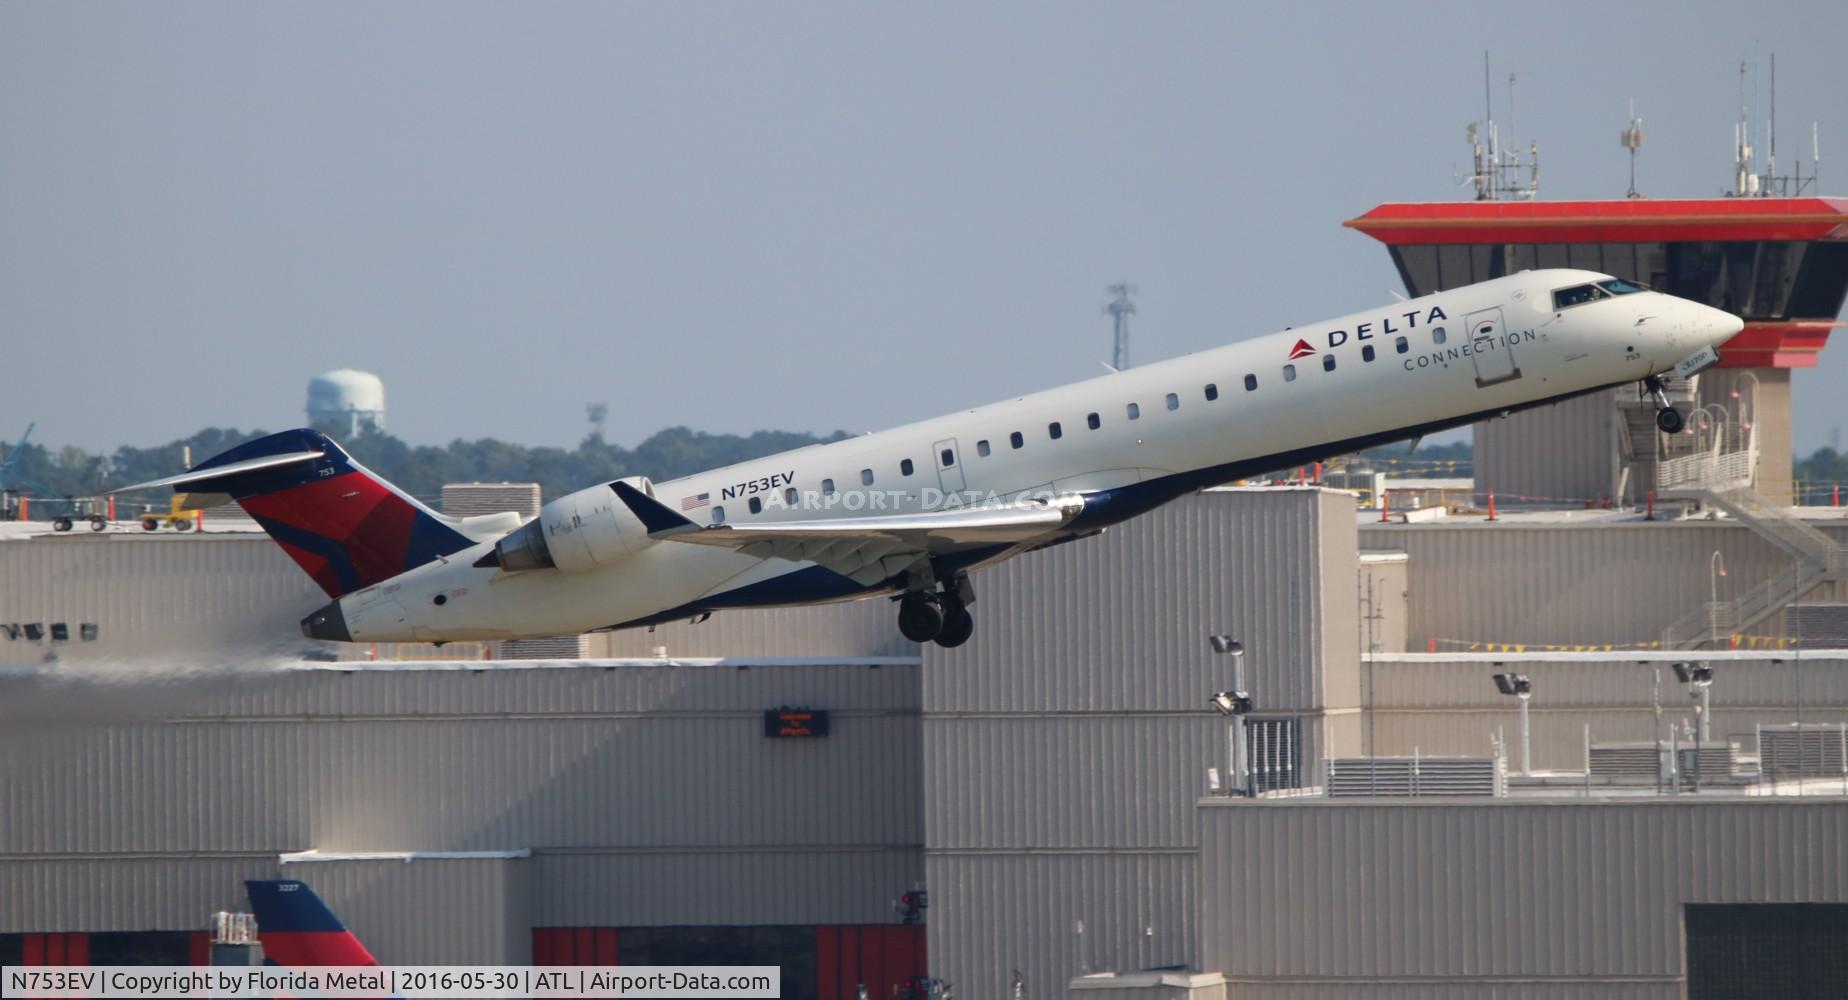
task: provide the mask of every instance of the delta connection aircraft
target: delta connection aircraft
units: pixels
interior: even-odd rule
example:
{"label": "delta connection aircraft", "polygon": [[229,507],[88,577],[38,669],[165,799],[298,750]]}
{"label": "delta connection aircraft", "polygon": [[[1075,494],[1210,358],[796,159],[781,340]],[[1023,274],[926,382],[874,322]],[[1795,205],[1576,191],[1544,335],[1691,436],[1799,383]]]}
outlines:
{"label": "delta connection aircraft", "polygon": [[1717,361],[1717,347],[1743,328],[1737,317],[1600,273],[1542,269],[1500,278],[900,427],[664,482],[631,476],[552,500],[530,521],[511,513],[458,519],[438,514],[367,471],[324,434],[296,429],[244,444],[151,486],[183,487],[201,505],[234,498],[334,600],[302,621],[304,634],[324,640],[437,642],[547,636],[643,626],[736,608],[803,605],[889,595],[896,603],[899,628],[910,640],[957,647],[973,634],[971,571],[1025,552],[1084,537],[1205,487],[1637,381],[1652,395],[1663,430],[1679,430],[1682,416],[1667,406],[1657,376],[1675,369],[1688,375]]}

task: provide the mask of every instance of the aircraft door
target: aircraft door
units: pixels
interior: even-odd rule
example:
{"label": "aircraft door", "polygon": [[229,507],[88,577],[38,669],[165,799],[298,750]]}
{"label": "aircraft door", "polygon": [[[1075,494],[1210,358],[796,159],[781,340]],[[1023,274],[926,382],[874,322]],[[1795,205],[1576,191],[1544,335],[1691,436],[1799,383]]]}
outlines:
{"label": "aircraft door", "polygon": [[1506,336],[1501,309],[1497,307],[1472,313],[1465,317],[1465,327],[1478,387],[1485,387],[1520,378],[1522,374],[1514,356],[1513,338]]}
{"label": "aircraft door", "polygon": [[947,439],[934,443],[933,448],[933,462],[937,468],[941,488],[945,494],[960,493],[966,489],[966,481],[961,462],[962,455],[955,439]]}

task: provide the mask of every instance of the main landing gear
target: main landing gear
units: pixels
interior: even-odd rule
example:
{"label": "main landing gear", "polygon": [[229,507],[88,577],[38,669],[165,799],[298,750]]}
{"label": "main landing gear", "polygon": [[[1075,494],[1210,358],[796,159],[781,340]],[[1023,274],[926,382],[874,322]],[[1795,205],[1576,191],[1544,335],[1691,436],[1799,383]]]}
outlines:
{"label": "main landing gear", "polygon": [[907,593],[900,599],[898,622],[901,633],[909,640],[920,643],[932,641],[943,647],[952,648],[965,644],[973,634],[974,621],[966,605],[974,598],[966,576],[958,576],[939,591],[920,590]]}
{"label": "main landing gear", "polygon": [[1643,387],[1656,405],[1655,421],[1658,428],[1663,434],[1674,434],[1681,432],[1685,425],[1685,417],[1668,403],[1662,383],[1656,375],[1650,375],[1643,380]]}

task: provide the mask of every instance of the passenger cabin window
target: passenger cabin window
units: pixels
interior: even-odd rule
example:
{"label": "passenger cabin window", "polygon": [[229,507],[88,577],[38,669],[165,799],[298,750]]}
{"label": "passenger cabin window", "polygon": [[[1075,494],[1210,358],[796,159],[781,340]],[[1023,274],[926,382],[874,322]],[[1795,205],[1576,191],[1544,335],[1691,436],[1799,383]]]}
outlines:
{"label": "passenger cabin window", "polygon": [[712,507],[711,519],[713,524],[724,524],[726,520],[724,507],[721,505]]}
{"label": "passenger cabin window", "polygon": [[1447,334],[1444,327],[1433,327],[1432,336],[1434,344],[1442,345],[1447,342]]}
{"label": "passenger cabin window", "polygon": [[1553,291],[1553,303],[1556,311],[1580,305],[1611,295],[1596,284],[1583,284]]}
{"label": "passenger cabin window", "polygon": [[988,440],[983,439],[977,441],[977,451],[979,457],[988,457],[992,451]]}
{"label": "passenger cabin window", "polygon": [[955,459],[953,450],[947,448],[940,451],[940,460],[942,467],[946,468],[951,467],[955,464]]}
{"label": "passenger cabin window", "polygon": [[1178,409],[1180,405],[1178,395],[1174,393],[1167,393],[1165,399],[1167,410],[1173,411]]}
{"label": "passenger cabin window", "polygon": [[1087,426],[1093,430],[1099,429],[1101,425],[1101,419],[1098,413],[1094,412],[1087,415]]}
{"label": "passenger cabin window", "polygon": [[1336,357],[1332,354],[1324,354],[1322,362],[1322,366],[1326,372],[1335,370],[1336,364]]}
{"label": "passenger cabin window", "polygon": [[874,484],[874,475],[872,470],[870,468],[861,470],[860,478],[863,484],[869,486]]}
{"label": "passenger cabin window", "polygon": [[823,495],[833,495],[836,491],[834,481],[830,478],[825,478],[822,482],[822,491]]}
{"label": "passenger cabin window", "polygon": [[1257,387],[1257,377],[1253,374],[1247,374],[1244,378],[1244,384],[1246,391],[1254,391]]}
{"label": "passenger cabin window", "polygon": [[1131,402],[1127,405],[1126,410],[1127,418],[1132,421],[1139,419],[1139,404]]}
{"label": "passenger cabin window", "polygon": [[750,513],[755,515],[762,512],[762,502],[761,497],[754,496],[749,499],[747,506]]}
{"label": "passenger cabin window", "polygon": [[798,506],[799,496],[797,489],[792,486],[785,489],[784,495],[785,505],[789,508],[793,509]]}
{"label": "passenger cabin window", "polygon": [[1296,377],[1296,370],[1294,364],[1286,364],[1282,369],[1284,381],[1289,382],[1294,381]]}
{"label": "passenger cabin window", "polygon": [[907,477],[913,475],[914,471],[914,465],[912,460],[907,458],[901,461],[900,466],[901,475]]}
{"label": "passenger cabin window", "polygon": [[1056,440],[1062,437],[1062,430],[1060,422],[1053,422],[1048,425],[1048,432],[1051,439]]}
{"label": "passenger cabin window", "polygon": [[1012,448],[1019,449],[1023,447],[1024,443],[1024,437],[1020,431],[1010,433],[1010,443]]}
{"label": "passenger cabin window", "polygon": [[1407,338],[1400,336],[1395,339],[1395,348],[1397,353],[1404,354],[1408,352],[1409,346]]}
{"label": "passenger cabin window", "polygon": [[1204,388],[1204,396],[1207,401],[1215,401],[1218,397],[1218,390],[1216,384],[1208,383]]}
{"label": "passenger cabin window", "polygon": [[1375,360],[1376,353],[1372,344],[1363,345],[1361,353],[1364,362],[1371,362]]}

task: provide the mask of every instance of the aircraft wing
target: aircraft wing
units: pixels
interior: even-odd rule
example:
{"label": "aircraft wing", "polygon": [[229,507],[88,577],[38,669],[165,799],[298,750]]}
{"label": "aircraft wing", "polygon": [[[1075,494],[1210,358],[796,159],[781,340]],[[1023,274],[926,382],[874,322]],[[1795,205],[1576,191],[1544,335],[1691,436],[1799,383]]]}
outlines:
{"label": "aircraft wing", "polygon": [[976,547],[1027,543],[1071,522],[1083,509],[1083,500],[1075,496],[943,511],[794,522],[700,526],[627,484],[617,483],[614,490],[657,539],[727,548],[760,558],[814,562],[868,585],[883,581],[921,559]]}

